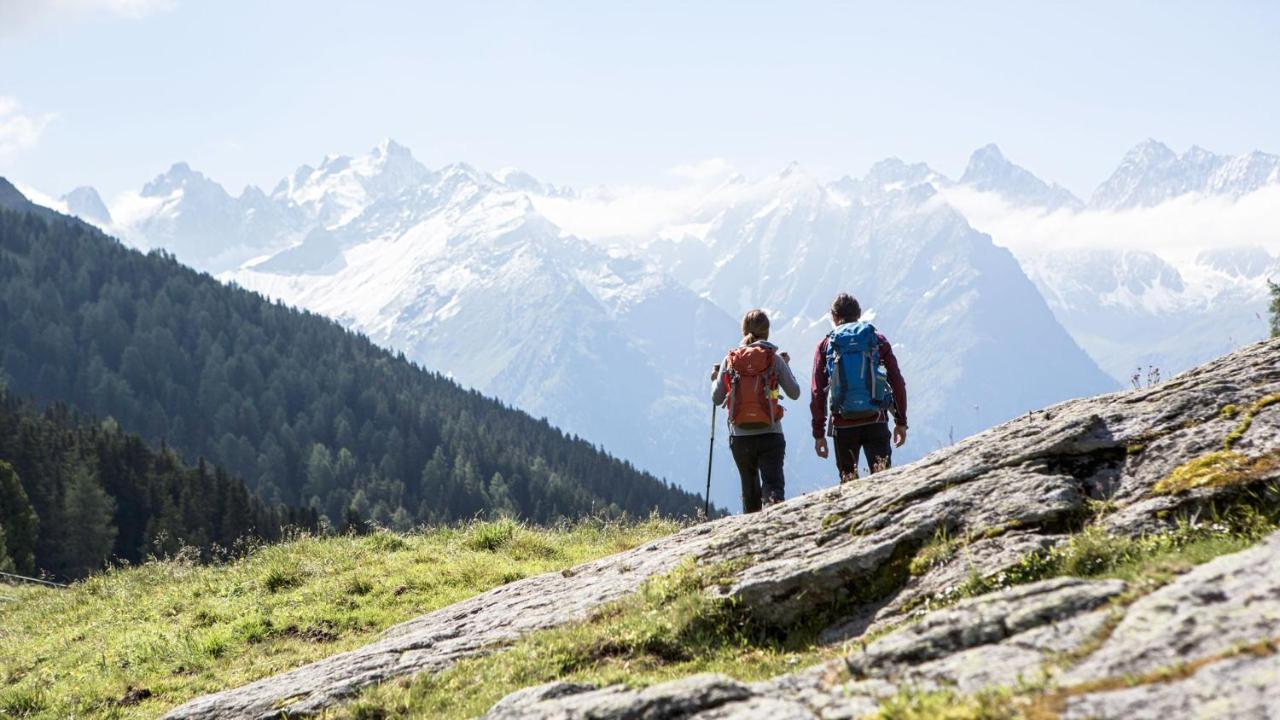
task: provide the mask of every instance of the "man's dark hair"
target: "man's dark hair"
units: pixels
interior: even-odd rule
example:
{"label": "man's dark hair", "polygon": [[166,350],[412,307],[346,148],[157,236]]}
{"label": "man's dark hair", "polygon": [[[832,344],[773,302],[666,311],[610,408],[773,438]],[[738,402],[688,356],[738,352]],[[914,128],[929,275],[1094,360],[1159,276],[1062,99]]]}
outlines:
{"label": "man's dark hair", "polygon": [[831,305],[830,312],[833,321],[839,324],[855,322],[861,317],[861,307],[857,300],[852,296],[847,293],[841,293],[836,296]]}

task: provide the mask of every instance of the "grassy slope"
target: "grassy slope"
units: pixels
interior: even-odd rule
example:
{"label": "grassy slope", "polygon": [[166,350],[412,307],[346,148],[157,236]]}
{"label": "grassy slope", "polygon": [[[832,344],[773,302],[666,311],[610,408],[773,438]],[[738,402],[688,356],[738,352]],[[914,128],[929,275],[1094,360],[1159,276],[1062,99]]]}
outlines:
{"label": "grassy slope", "polygon": [[[244,560],[203,568],[172,560],[107,573],[65,590],[0,587],[0,715],[43,717],[153,717],[195,695],[227,688],[361,645],[385,627],[516,578],[558,568],[631,547],[676,529],[671,523],[649,522],[636,525],[590,524],[563,530],[535,530],[508,523],[483,523],[404,536],[384,532],[365,537],[307,538],[259,549]],[[708,599],[704,591],[735,568],[686,564],[646,585],[642,592],[604,607],[587,622],[534,634],[493,655],[465,660],[440,675],[405,679],[367,690],[356,701],[329,713],[335,718],[473,717],[512,690],[557,679],[612,684],[645,685],[708,670],[751,681],[802,668],[847,651],[815,643],[818,627],[760,627],[736,607]],[[978,578],[921,608],[931,610],[1002,587],[1062,575],[1124,578],[1142,595],[1212,557],[1241,550],[1276,527],[1275,519],[1243,506],[1211,522],[1181,525],[1168,532],[1135,539],[1110,538],[1093,526],[1053,551],[1028,556],[1018,568],[994,578]],[[934,717],[938,704],[954,705],[957,717],[1002,717],[1026,707],[1007,692],[970,697],[907,694],[886,706],[884,717]],[[944,550],[927,547],[917,556],[937,562],[939,554],[964,558],[964,542],[940,537]],[[151,696],[130,703],[144,688]]]}
{"label": "grassy slope", "polygon": [[649,521],[630,524],[587,523],[556,530],[529,529],[509,522],[482,523],[405,535],[380,532],[365,537],[299,538],[287,543],[258,549],[242,560],[203,568],[176,559],[112,571],[77,584],[68,590],[0,586],[0,717],[154,717],[194,696],[232,687],[362,645],[384,628],[521,577],[558,569],[624,550],[676,530],[674,523]]}
{"label": "grassy slope", "polygon": [[[369,689],[353,702],[330,712],[328,718],[367,720],[420,717],[467,718],[482,714],[498,700],[517,689],[555,680],[643,686],[700,672],[720,672],[748,682],[800,669],[846,653],[852,648],[816,644],[818,626],[761,629],[733,607],[707,599],[702,591],[730,569],[687,565],[649,583],[641,593],[603,608],[586,623],[532,634],[501,653],[462,661],[438,676],[425,675]],[[1181,524],[1165,532],[1132,539],[1111,537],[1092,526],[1053,551],[1027,556],[1016,569],[993,578],[973,577],[961,591],[929,602],[929,611],[1000,588],[1064,575],[1125,579],[1133,588],[1124,603],[1159,587],[1192,568],[1215,557],[1243,550],[1276,529],[1276,519],[1241,505],[1211,522]],[[903,696],[885,707],[884,718],[975,718],[1020,716],[1022,707],[1009,693],[998,692],[971,698],[932,694]],[[949,703],[956,705],[955,715],[937,712]]]}

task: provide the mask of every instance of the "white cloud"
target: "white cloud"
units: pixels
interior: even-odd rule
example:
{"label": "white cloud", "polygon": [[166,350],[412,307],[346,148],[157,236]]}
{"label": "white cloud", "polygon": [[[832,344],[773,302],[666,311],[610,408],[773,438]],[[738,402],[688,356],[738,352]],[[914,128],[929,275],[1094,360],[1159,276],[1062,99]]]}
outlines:
{"label": "white cloud", "polygon": [[699,162],[679,165],[668,170],[671,175],[694,181],[706,181],[725,177],[732,173],[734,169],[729,162],[721,158],[712,158]]}
{"label": "white cloud", "polygon": [[673,226],[686,226],[702,207],[722,201],[729,191],[724,181],[735,169],[721,157],[670,167],[668,174],[678,179],[672,186],[635,186],[590,189],[573,198],[540,197],[532,199],[538,211],[569,233],[588,239],[604,241],[650,239]]}
{"label": "white cloud", "polygon": [[21,151],[32,147],[37,144],[47,125],[57,116],[53,113],[35,114],[24,112],[20,104],[15,98],[0,95],[0,161],[6,160]]}
{"label": "white cloud", "polygon": [[532,198],[537,210],[567,232],[591,240],[611,242],[621,240],[649,240],[659,236],[704,235],[709,221],[722,209],[736,203],[765,198],[776,192],[776,179],[751,182],[737,174],[725,180],[715,175],[705,175],[697,180],[688,180],[672,187],[637,186],[589,190],[574,198]]}
{"label": "white cloud", "polygon": [[58,212],[65,213],[69,212],[66,203],[59,200],[28,185],[19,182],[14,185],[31,203],[52,209]]}
{"label": "white cloud", "polygon": [[598,190],[573,198],[538,197],[533,200],[538,211],[569,233],[592,240],[604,240],[622,238],[649,238],[663,228],[689,215],[706,193],[700,187],[686,187],[667,189],[641,187],[612,191]]}
{"label": "white cloud", "polygon": [[1060,210],[1047,214],[1042,211],[1011,207],[995,195],[958,187],[943,189],[937,197],[960,211],[975,228],[992,236],[994,241],[1020,255],[1055,249],[1098,247],[1150,251],[1176,264],[1188,263],[1198,252],[1207,248],[1256,245],[1280,254],[1280,185],[1269,185],[1236,200],[1223,196],[1188,194],[1153,207],[1113,211],[1080,211]]}
{"label": "white cloud", "polygon": [[11,34],[27,29],[44,21],[56,21],[76,20],[95,15],[105,15],[136,19],[170,8],[176,0],[0,0],[0,35]]}
{"label": "white cloud", "polygon": [[[609,245],[662,239],[704,238],[717,215],[726,208],[743,203],[766,203],[789,194],[816,191],[820,184],[806,173],[790,168],[780,174],[752,180],[738,173],[724,160],[714,159],[672,168],[669,172],[682,180],[668,186],[633,186],[589,189],[573,198],[531,197],[538,212],[570,234]],[[847,200],[828,189],[829,198],[847,204]]]}

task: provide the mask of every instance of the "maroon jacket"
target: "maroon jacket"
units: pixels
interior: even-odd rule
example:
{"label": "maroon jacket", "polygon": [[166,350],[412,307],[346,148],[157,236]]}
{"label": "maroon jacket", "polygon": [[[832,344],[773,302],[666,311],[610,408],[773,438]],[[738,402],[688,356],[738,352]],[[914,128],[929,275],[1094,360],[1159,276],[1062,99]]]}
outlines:
{"label": "maroon jacket", "polygon": [[[887,421],[890,410],[897,426],[907,427],[907,397],[906,386],[890,344],[882,334],[877,333],[880,358],[886,370],[888,380],[893,392],[894,405],[888,410],[882,410],[878,417],[867,420],[844,420],[840,418],[833,418],[832,427],[847,427]],[[815,439],[824,437],[827,429],[828,409],[828,392],[829,378],[826,366],[826,351],[830,337],[824,337],[819,344],[815,353],[812,376],[810,409],[811,409],[813,435]]]}

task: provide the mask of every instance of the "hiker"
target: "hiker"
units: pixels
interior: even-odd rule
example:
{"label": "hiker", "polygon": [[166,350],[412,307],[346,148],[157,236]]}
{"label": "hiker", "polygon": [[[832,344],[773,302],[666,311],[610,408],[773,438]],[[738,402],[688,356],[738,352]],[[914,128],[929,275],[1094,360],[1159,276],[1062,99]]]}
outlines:
{"label": "hiker", "polygon": [[784,500],[785,489],[784,470],[785,440],[780,422],[783,416],[779,388],[791,399],[799,399],[800,388],[789,367],[789,355],[769,342],[769,319],[763,310],[753,309],[742,318],[742,343],[729,352],[722,365],[714,365],[712,399],[714,405],[727,407],[730,451],[741,476],[743,512],[751,513]]}
{"label": "hiker", "polygon": [[[858,478],[858,453],[863,453],[871,474],[891,467],[892,447],[902,447],[908,437],[906,385],[889,341],[869,323],[860,322],[861,310],[858,301],[847,293],[840,293],[833,301],[830,314],[834,328],[818,345],[814,359],[810,404],[815,451],[823,460],[829,456],[827,436],[833,437],[837,468],[842,483]],[[888,424],[890,414],[894,420],[892,446]]]}

